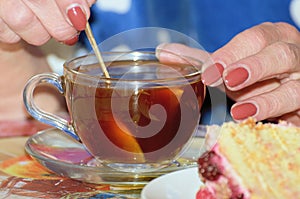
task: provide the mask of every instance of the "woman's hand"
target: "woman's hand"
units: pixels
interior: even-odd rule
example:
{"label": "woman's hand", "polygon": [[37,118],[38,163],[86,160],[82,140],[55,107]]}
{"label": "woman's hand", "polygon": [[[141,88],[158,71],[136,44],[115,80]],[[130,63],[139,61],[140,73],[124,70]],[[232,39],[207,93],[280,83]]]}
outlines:
{"label": "woman's hand", "polygon": [[[226,89],[227,95],[237,102],[231,108],[231,114],[234,119],[239,121],[251,116],[258,120],[271,119],[279,119],[286,120],[300,126],[300,33],[296,28],[286,23],[264,23],[244,31],[234,37],[228,44],[211,54],[212,61],[206,61],[203,77],[204,83],[210,86],[217,86],[224,82]],[[176,44],[167,44],[158,47],[158,57],[163,60],[168,59],[166,53],[159,53],[161,52],[174,50],[174,45],[177,45],[175,52],[181,54],[190,55],[195,58],[201,57],[203,53],[199,50]]]}
{"label": "woman's hand", "polygon": [[0,41],[4,43],[17,43],[22,39],[30,44],[37,45],[41,45],[47,42],[51,37],[61,42],[71,45],[77,42],[78,38],[78,31],[81,31],[85,29],[86,22],[90,15],[90,7],[96,0],[44,0],[40,1],[26,0],[0,0]]}

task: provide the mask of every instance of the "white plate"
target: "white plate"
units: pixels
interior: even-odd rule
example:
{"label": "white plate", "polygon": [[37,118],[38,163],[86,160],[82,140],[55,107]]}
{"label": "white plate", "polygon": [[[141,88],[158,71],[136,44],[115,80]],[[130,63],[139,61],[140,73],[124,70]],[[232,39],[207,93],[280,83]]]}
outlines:
{"label": "white plate", "polygon": [[141,195],[142,199],[196,199],[196,194],[200,187],[203,183],[201,181],[198,176],[198,172],[197,168],[191,168],[178,171],[163,175],[149,182],[143,189]]}

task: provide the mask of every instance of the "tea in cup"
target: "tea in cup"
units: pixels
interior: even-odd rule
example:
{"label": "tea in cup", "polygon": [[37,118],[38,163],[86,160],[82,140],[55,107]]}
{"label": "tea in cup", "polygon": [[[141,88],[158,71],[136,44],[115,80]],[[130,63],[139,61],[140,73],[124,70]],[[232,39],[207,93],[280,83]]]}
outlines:
{"label": "tea in cup", "polygon": [[[126,172],[143,172],[152,171],[166,166],[176,159],[188,144],[198,125],[200,118],[200,111],[205,95],[205,87],[201,80],[201,69],[191,64],[170,64],[160,63],[153,52],[134,51],[125,53],[117,52],[102,53],[102,55],[110,77],[105,77],[94,54],[73,59],[64,63],[64,74],[61,76],[51,73],[38,74],[30,79],[24,89],[24,102],[28,111],[35,119],[55,127],[70,135],[81,142],[97,161],[106,166]],[[70,117],[70,122],[52,113],[45,112],[35,105],[33,97],[34,90],[42,81],[53,85],[64,95]]]}

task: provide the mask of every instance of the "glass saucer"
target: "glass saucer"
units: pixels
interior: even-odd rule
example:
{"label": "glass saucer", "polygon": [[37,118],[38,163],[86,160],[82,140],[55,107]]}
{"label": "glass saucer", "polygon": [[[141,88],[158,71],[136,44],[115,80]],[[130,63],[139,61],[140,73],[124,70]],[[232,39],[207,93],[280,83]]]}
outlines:
{"label": "glass saucer", "polygon": [[201,148],[203,144],[203,137],[205,130],[205,126],[199,126],[197,133],[195,134],[186,150],[182,152],[182,154],[179,159],[169,164],[169,166],[162,169],[150,172],[138,173],[134,173],[118,171],[108,167],[106,167],[96,162],[93,158],[85,149],[83,145],[59,130],[53,128],[41,131],[29,138],[26,143],[25,148],[26,152],[48,169],[59,175],[85,182],[99,184],[124,185],[144,185],[153,179],[164,174],[179,170],[197,166],[196,160],[200,155]]}

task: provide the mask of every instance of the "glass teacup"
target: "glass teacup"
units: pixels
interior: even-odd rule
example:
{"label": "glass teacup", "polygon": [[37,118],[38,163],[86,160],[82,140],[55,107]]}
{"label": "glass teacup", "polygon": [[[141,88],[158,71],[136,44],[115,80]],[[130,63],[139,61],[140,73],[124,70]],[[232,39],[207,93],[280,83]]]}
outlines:
{"label": "glass teacup", "polygon": [[[205,95],[205,87],[201,80],[201,71],[198,65],[188,64],[165,64],[158,61],[153,52],[135,51],[125,53],[117,52],[103,53],[102,55],[111,78],[104,77],[95,55],[89,55],[73,59],[64,63],[64,74],[60,76],[52,73],[39,74],[30,79],[24,89],[24,103],[29,113],[36,119],[42,122],[53,126],[67,133],[76,139],[82,142],[88,151],[102,164],[118,170],[129,172],[143,172],[152,171],[167,166],[178,157],[188,144],[192,136],[195,132],[200,119],[200,111]],[[56,115],[44,111],[35,105],[33,97],[34,88],[42,82],[46,82],[55,86],[60,92],[64,94],[70,116],[70,122]]]}

